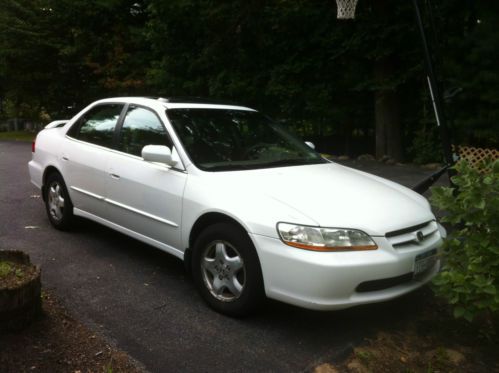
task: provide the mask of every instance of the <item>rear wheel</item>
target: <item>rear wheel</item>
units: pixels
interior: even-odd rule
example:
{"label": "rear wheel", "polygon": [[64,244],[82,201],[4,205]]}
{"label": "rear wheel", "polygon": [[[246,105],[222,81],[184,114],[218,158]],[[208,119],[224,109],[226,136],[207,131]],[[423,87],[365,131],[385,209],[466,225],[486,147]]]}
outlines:
{"label": "rear wheel", "polygon": [[45,190],[45,201],[46,209],[49,220],[54,227],[61,230],[65,230],[69,229],[73,220],[73,207],[66,187],[61,175],[58,173],[52,173],[47,178]]}
{"label": "rear wheel", "polygon": [[199,236],[194,245],[192,265],[193,278],[200,293],[204,299],[212,308],[221,313],[232,316],[242,316],[250,313],[258,307],[264,298],[263,282],[260,265],[255,249],[247,233],[236,225],[225,223],[219,223],[205,229]]}

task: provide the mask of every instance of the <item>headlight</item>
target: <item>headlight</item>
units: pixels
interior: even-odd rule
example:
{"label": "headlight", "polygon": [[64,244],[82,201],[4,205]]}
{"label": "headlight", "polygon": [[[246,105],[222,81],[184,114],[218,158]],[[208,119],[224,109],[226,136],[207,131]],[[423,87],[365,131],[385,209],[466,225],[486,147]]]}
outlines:
{"label": "headlight", "polygon": [[285,244],[302,249],[318,251],[345,251],[368,250],[374,250],[379,248],[369,235],[361,231],[352,229],[330,228],[324,228],[307,226],[303,226],[285,223],[278,223],[277,228],[280,237]]}

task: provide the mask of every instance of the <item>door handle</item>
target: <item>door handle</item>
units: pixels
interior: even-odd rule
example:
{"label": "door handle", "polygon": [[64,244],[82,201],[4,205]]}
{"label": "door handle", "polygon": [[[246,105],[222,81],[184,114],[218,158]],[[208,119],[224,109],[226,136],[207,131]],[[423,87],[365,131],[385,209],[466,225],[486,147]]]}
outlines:
{"label": "door handle", "polygon": [[112,173],[109,175],[114,179],[119,180],[120,178],[120,176],[116,174]]}
{"label": "door handle", "polygon": [[64,161],[68,161],[70,159],[66,156],[62,156],[62,158]]}

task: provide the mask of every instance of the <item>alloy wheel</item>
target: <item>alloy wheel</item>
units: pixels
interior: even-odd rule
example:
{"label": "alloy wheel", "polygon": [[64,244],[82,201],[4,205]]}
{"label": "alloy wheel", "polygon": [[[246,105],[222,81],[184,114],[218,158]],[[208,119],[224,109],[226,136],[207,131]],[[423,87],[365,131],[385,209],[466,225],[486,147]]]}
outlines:
{"label": "alloy wheel", "polygon": [[59,221],[63,218],[64,214],[64,206],[65,202],[63,194],[62,187],[59,183],[55,181],[55,182],[51,183],[48,190],[48,203],[49,209],[51,216],[54,220]]}
{"label": "alloy wheel", "polygon": [[246,278],[246,273],[243,258],[234,246],[227,242],[218,240],[210,243],[204,250],[201,262],[202,277],[207,288],[212,296],[218,300],[225,302],[230,302],[238,299],[241,295],[244,289]]}

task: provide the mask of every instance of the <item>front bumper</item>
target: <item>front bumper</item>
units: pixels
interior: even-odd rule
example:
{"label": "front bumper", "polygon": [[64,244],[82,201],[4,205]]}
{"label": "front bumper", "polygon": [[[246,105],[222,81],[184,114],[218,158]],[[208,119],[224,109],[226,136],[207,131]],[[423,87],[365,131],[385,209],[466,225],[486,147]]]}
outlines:
{"label": "front bumper", "polygon": [[[415,290],[429,281],[438,273],[440,266],[440,258],[435,264],[416,279],[412,277],[416,256],[433,249],[439,249],[443,242],[444,231],[440,230],[432,239],[428,239],[424,245],[395,250],[385,237],[372,237],[378,246],[378,250],[368,251],[336,252],[317,252],[298,249],[285,245],[280,239],[254,234],[250,234],[259,255],[265,286],[266,295],[270,298],[306,308],[320,310],[330,310],[346,308],[357,305],[378,302],[391,299]],[[374,286],[375,290],[369,291],[358,291],[359,284],[369,283],[395,278],[406,278],[403,282],[395,283],[388,281],[377,282],[387,286]]]}

